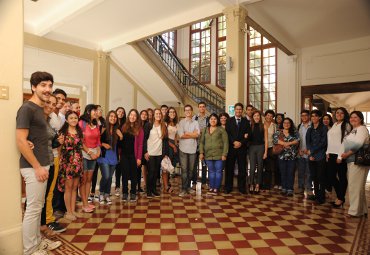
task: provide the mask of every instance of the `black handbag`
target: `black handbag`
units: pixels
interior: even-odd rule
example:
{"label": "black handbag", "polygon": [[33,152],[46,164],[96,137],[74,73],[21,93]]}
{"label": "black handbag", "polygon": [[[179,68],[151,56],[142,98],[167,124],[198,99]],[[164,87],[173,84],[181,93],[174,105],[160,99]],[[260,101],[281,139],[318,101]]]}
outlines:
{"label": "black handbag", "polygon": [[358,165],[366,166],[370,166],[370,148],[369,144],[365,144],[363,147],[358,150],[355,154],[355,164]]}

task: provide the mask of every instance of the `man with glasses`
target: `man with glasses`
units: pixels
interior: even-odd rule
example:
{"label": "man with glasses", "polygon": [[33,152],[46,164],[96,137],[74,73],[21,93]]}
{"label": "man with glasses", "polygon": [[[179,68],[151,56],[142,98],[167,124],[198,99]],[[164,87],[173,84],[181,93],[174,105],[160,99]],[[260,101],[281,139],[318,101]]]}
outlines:
{"label": "man with glasses", "polygon": [[302,194],[306,192],[308,198],[311,199],[313,198],[312,187],[312,181],[310,176],[309,165],[308,152],[306,144],[306,136],[307,130],[311,127],[310,116],[309,117],[310,111],[308,110],[301,110],[301,122],[298,126],[298,130],[300,141],[299,147],[298,162],[298,189],[296,194]]}
{"label": "man with glasses", "polygon": [[195,191],[190,189],[190,182],[192,178],[192,174],[196,158],[197,140],[200,134],[200,130],[198,122],[192,119],[193,109],[191,105],[187,105],[184,107],[185,119],[180,120],[178,132],[179,138],[179,156],[182,170],[181,174],[182,180],[182,187],[181,191],[179,195],[181,197],[187,194],[191,193],[195,193]]}

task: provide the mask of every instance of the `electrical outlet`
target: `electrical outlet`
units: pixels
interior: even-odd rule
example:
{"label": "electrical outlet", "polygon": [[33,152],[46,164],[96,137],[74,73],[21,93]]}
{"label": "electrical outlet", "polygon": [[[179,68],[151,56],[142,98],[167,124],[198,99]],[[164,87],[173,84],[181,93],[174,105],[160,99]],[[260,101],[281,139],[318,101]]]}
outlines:
{"label": "electrical outlet", "polygon": [[9,86],[0,86],[0,99],[8,100],[9,98]]}

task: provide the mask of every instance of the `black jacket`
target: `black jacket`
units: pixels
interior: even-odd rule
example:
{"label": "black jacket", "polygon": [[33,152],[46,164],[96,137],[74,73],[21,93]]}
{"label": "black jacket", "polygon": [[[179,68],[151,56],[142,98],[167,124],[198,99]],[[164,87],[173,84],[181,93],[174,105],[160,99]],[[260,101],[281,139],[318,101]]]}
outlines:
{"label": "black jacket", "polygon": [[239,128],[237,127],[236,120],[235,116],[228,119],[226,124],[226,128],[225,128],[228,135],[229,141],[229,146],[230,150],[235,150],[233,147],[233,142],[236,141],[243,143],[240,149],[247,149],[248,142],[249,138],[251,135],[251,128],[249,122],[245,117],[241,117],[241,121],[239,125]]}

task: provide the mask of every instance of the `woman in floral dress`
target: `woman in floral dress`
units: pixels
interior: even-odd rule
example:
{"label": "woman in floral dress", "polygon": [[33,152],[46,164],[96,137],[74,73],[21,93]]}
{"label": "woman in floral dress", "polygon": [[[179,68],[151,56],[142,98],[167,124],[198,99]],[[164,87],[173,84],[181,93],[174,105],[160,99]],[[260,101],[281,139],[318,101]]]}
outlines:
{"label": "woman in floral dress", "polygon": [[60,133],[64,138],[61,149],[59,180],[58,187],[60,191],[64,191],[64,198],[67,211],[64,217],[69,220],[76,220],[77,217],[75,208],[77,191],[78,186],[80,182],[80,179],[83,175],[83,158],[82,153],[83,143],[82,145],[83,134],[81,129],[78,124],[78,116],[76,112],[68,111],[66,114],[66,120],[65,124],[61,127]]}

